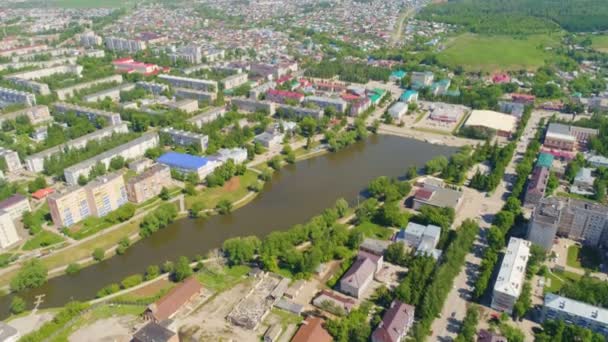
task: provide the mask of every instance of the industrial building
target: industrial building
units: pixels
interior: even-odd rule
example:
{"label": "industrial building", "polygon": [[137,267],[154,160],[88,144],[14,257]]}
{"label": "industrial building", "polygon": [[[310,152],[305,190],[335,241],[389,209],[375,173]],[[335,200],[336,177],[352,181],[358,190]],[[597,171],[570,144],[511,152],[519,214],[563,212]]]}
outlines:
{"label": "industrial building", "polygon": [[526,240],[512,237],[509,241],[493,290],[491,306],[494,309],[511,314],[515,303],[519,297],[521,293],[525,279],[526,269],[527,263],[530,256],[530,252],[531,242]]}
{"label": "industrial building", "polygon": [[232,98],[231,101],[231,105],[236,106],[237,110],[250,113],[262,112],[266,113],[271,116],[275,114],[276,108],[275,103],[266,101],[261,101],[249,99],[241,98]]}
{"label": "industrial building", "polygon": [[172,184],[170,168],[166,165],[160,164],[155,164],[136,176],[128,180],[126,184],[127,194],[129,201],[138,204],[159,195],[163,187],[168,187]]}
{"label": "industrial building", "polygon": [[157,77],[160,79],[167,82],[173,86],[173,87],[194,89],[199,90],[210,92],[216,92],[218,89],[218,84],[216,81],[199,79],[189,78],[177,76],[163,74]]}
{"label": "industrial building", "polygon": [[464,125],[466,127],[479,127],[495,131],[498,136],[509,138],[515,132],[517,125],[517,118],[511,115],[488,110],[473,110]]}
{"label": "industrial building", "polygon": [[196,173],[201,180],[213,172],[222,163],[218,160],[181,153],[173,152],[169,152],[164,154],[157,159],[157,162],[169,166],[173,170],[183,174]]}
{"label": "industrial building", "polygon": [[122,123],[120,124],[106,127],[62,144],[26,157],[24,162],[27,170],[37,173],[44,171],[44,161],[54,155],[61,153],[67,149],[81,149],[85,147],[89,141],[96,141],[110,137],[115,134],[121,134],[128,133],[128,127],[126,123]]}
{"label": "industrial building", "polygon": [[218,108],[213,108],[191,118],[187,120],[189,122],[200,128],[205,124],[209,123],[225,115],[226,111],[225,107],[216,107]]}
{"label": "industrial building", "polygon": [[64,175],[66,182],[70,185],[78,184],[78,179],[81,175],[88,176],[93,166],[98,163],[103,163],[107,169],[110,162],[113,158],[120,156],[126,160],[131,159],[135,159],[143,156],[148,149],[156,147],[159,145],[159,138],[157,133],[153,132],[149,132],[127,143],[102,153],[94,157],[74,165],[64,170]]}
{"label": "industrial building", "polygon": [[171,127],[167,127],[160,130],[161,134],[167,135],[171,140],[175,144],[181,146],[194,146],[198,151],[202,151],[206,150],[208,143],[209,138],[205,135],[197,133],[181,130],[176,129]]}
{"label": "industrial building", "polygon": [[5,107],[12,104],[23,104],[28,106],[32,106],[36,105],[36,96],[32,93],[5,88],[0,87],[0,106]]}
{"label": "industrial building", "polygon": [[17,152],[1,147],[0,148],[0,171],[9,172],[13,172],[21,170],[23,167],[20,160]]}
{"label": "industrial building", "polygon": [[319,107],[324,109],[328,107],[332,107],[339,113],[343,113],[346,111],[348,104],[347,102],[339,98],[333,98],[317,96],[308,96],[304,98],[304,103],[310,103],[314,104]]}
{"label": "industrial building", "polygon": [[541,317],[541,322],[548,320],[561,320],[568,324],[572,324],[590,330],[608,337],[608,310],[601,307],[595,306],[551,293],[545,294]]}
{"label": "industrial building", "polygon": [[55,110],[60,113],[64,113],[73,112],[77,115],[82,116],[86,116],[90,121],[94,121],[96,117],[101,117],[105,119],[109,125],[119,125],[122,121],[119,113],[109,112],[92,108],[80,106],[62,102],[58,102],[54,104]]}

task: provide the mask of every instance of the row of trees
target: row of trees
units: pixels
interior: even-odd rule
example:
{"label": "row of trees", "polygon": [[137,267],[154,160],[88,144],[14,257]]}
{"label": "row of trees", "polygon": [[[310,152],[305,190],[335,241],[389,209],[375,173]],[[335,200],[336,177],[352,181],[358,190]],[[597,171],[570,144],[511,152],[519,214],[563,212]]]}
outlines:
{"label": "row of trees", "polygon": [[140,236],[144,238],[149,236],[158,230],[164,228],[169,224],[174,221],[178,214],[177,209],[174,204],[168,203],[162,203],[157,209],[150,213],[146,215],[140,225]]}
{"label": "row of trees", "polygon": [[214,170],[214,172],[207,176],[206,178],[207,186],[212,187],[224,186],[225,182],[229,180],[233,177],[239,175],[243,175],[246,171],[246,165],[242,164],[238,165],[234,163],[233,159],[229,159],[228,161]]}

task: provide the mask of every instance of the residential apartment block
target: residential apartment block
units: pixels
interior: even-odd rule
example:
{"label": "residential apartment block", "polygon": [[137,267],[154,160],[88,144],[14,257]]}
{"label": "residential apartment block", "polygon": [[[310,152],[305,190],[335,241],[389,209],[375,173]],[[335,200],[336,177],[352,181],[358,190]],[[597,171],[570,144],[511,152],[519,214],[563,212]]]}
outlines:
{"label": "residential apartment block", "polygon": [[552,148],[570,151],[575,150],[579,146],[586,146],[590,138],[598,134],[598,130],[596,129],[587,128],[572,126],[556,123],[550,123],[548,126],[543,145],[548,148]]}
{"label": "residential apartment block", "polygon": [[31,207],[28,198],[20,194],[15,194],[10,197],[0,202],[0,211],[4,211],[8,213],[10,217],[13,221],[21,219],[24,213],[31,211]]}
{"label": "residential apartment block", "polygon": [[122,52],[133,53],[144,50],[148,47],[145,41],[139,40],[130,39],[113,37],[106,37],[104,40],[107,49],[113,51]]}
{"label": "residential apartment block", "polygon": [[6,249],[14,244],[20,240],[13,220],[11,217],[10,213],[4,210],[0,210],[0,250]]}
{"label": "residential apartment block", "polygon": [[99,162],[108,167],[111,160],[116,157],[120,156],[127,160],[142,157],[148,149],[156,147],[159,145],[159,135],[155,132],[149,132],[127,143],[102,153],[94,157],[74,165],[64,170],[64,176],[68,185],[74,185],[78,184],[79,175],[88,176],[93,166]]}
{"label": "residential apartment block", "polygon": [[353,297],[358,298],[365,292],[373,280],[375,273],[382,268],[383,260],[383,256],[369,251],[360,249],[356,259],[349,269],[340,280],[340,291]]}
{"label": "residential apartment block", "polygon": [[562,320],[567,324],[571,324],[585,328],[608,337],[608,310],[600,307],[595,306],[551,293],[545,294],[543,308],[541,316],[541,321],[550,320]]}
{"label": "residential apartment block", "polygon": [[204,125],[224,116],[227,110],[223,107],[216,107],[218,108],[213,108],[191,118],[186,121],[190,122],[200,128]]}
{"label": "residential apartment block", "polygon": [[159,79],[167,82],[174,87],[185,88],[200,90],[210,92],[217,92],[218,88],[218,84],[216,81],[199,79],[168,75],[165,74],[158,76]]}
{"label": "residential apartment block", "polygon": [[542,199],[536,207],[529,222],[528,233],[528,240],[543,247],[548,250],[552,247],[556,235],[563,236],[580,241],[585,244],[592,246],[605,245],[608,238],[607,232],[608,222],[608,207],[603,205],[569,198],[550,197]]}
{"label": "residential apartment block", "polygon": [[161,136],[164,135],[168,136],[173,143],[177,145],[184,146],[194,146],[198,151],[202,151],[206,150],[208,143],[209,139],[207,135],[181,130],[176,129],[171,127],[167,127],[160,130]]}
{"label": "residential apartment block", "polygon": [[371,342],[399,342],[404,341],[407,334],[414,322],[415,307],[404,303],[398,300],[394,300],[383,316],[382,320],[378,326],[373,332],[371,338]]}
{"label": "residential apartment block", "polygon": [[155,164],[140,174],[128,180],[126,184],[127,195],[129,200],[130,201],[137,204],[141,203],[160,194],[163,187],[169,187],[171,184],[171,174],[169,166],[161,164]]}
{"label": "residential apartment block", "polygon": [[291,101],[298,104],[302,102],[304,98],[303,94],[296,92],[281,90],[273,89],[269,89],[266,93],[266,100],[269,101],[283,104],[287,102]]}
{"label": "residential apartment block", "polygon": [[549,169],[544,167],[536,166],[533,170],[532,175],[527,185],[525,196],[524,205],[528,207],[533,207],[537,205],[540,200],[544,197],[550,173]]}
{"label": "residential apartment block", "polygon": [[175,96],[178,98],[189,99],[193,99],[199,101],[205,101],[209,102],[213,101],[217,99],[217,92],[211,92],[193,89],[181,88],[175,88]]}
{"label": "residential apartment block", "polygon": [[0,87],[0,107],[5,107],[6,105],[17,104],[24,104],[28,106],[32,106],[36,105],[36,96],[32,93],[5,88]]}
{"label": "residential apartment block", "polygon": [[152,82],[139,81],[135,83],[137,88],[141,88],[155,95],[159,95],[165,91],[166,91],[170,88],[165,84],[160,83]]}
{"label": "residential apartment block", "polygon": [[98,117],[102,117],[107,121],[109,125],[119,125],[122,121],[119,113],[109,112],[92,108],[74,105],[67,103],[62,102],[58,102],[54,104],[54,108],[57,112],[62,113],[74,112],[77,115],[81,116],[85,116],[91,121]]}
{"label": "residential apartment block", "polygon": [[101,176],[97,178],[92,182],[86,185],[87,199],[93,216],[102,217],[124,205],[128,201],[126,188],[122,172],[117,172],[117,173]]}
{"label": "residential apartment block", "polygon": [[41,106],[37,106],[29,107],[24,109],[9,113],[0,115],[0,124],[6,120],[14,120],[18,118],[23,116],[27,117],[32,125],[37,125],[48,122],[53,120],[50,114],[49,110],[47,106],[39,105]]}
{"label": "residential apartment block", "polygon": [[318,119],[322,118],[324,115],[324,111],[320,109],[315,109],[303,107],[280,104],[281,105],[277,105],[276,113],[283,117],[291,117],[292,115],[298,117],[304,117],[309,116]]}
{"label": "residential apartment block", "polygon": [[0,171],[13,172],[20,170],[23,168],[17,152],[1,147],[0,148]]}
{"label": "residential apartment block", "polygon": [[176,52],[168,55],[171,60],[173,64],[180,60],[185,61],[191,64],[198,64],[202,62],[203,55],[202,48],[196,45],[189,45],[178,48]]}
{"label": "residential apartment block", "polygon": [[311,103],[323,109],[328,107],[332,107],[339,113],[343,113],[346,111],[348,104],[347,102],[339,98],[333,98],[317,96],[308,96],[304,98],[304,103]]}
{"label": "residential apartment block", "polygon": [[242,98],[231,98],[231,105],[236,107],[239,111],[251,113],[262,112],[266,113],[271,116],[275,114],[276,107],[275,103]]}
{"label": "residential apartment block", "polygon": [[81,46],[88,47],[92,47],[101,45],[103,43],[103,39],[92,31],[88,31],[81,34],[80,34],[79,38],[79,42]]}
{"label": "residential apartment block", "polygon": [[58,154],[67,149],[81,149],[85,147],[89,141],[96,141],[110,137],[115,134],[121,134],[128,133],[128,127],[126,123],[119,123],[121,124],[106,127],[62,144],[26,157],[24,161],[27,170],[38,173],[44,171],[44,161],[54,155]]}
{"label": "residential apartment block", "polygon": [[521,293],[525,278],[526,268],[530,253],[531,242],[523,239],[515,238],[510,238],[493,290],[491,308],[511,314],[515,303]]}
{"label": "residential apartment block", "polygon": [[98,102],[104,100],[108,98],[115,102],[120,102],[120,93],[128,91],[135,89],[135,84],[131,83],[120,84],[120,85],[99,91],[92,94],[86,95],[82,98],[86,102]]}
{"label": "residential apartment block", "polygon": [[240,86],[248,82],[248,77],[247,73],[236,73],[238,74],[231,75],[221,80],[220,82],[223,86],[225,90],[229,90]]}
{"label": "residential apartment block", "polygon": [[441,256],[442,251],[436,248],[440,238],[441,232],[441,228],[434,225],[430,225],[426,226],[412,222],[409,222],[406,228],[401,230],[397,233],[395,241],[403,243],[412,249],[415,249],[417,255],[428,255],[437,260]]}
{"label": "residential apartment block", "polygon": [[123,79],[121,75],[114,75],[106,77],[97,79],[91,81],[77,84],[72,86],[59,89],[55,90],[58,99],[62,101],[68,98],[73,96],[78,91],[92,87],[100,84],[111,83],[122,83]]}

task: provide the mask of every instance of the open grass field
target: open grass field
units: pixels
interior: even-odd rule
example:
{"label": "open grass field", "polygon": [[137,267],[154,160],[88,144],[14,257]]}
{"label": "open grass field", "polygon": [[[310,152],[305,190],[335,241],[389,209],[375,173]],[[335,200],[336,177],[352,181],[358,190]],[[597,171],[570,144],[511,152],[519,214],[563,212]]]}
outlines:
{"label": "open grass field", "polygon": [[55,233],[45,230],[43,230],[32,237],[23,245],[22,249],[27,251],[56,244],[65,241],[63,237]]}
{"label": "open grass field", "polygon": [[587,246],[581,247],[576,245],[572,245],[568,247],[567,261],[567,265],[576,268],[583,269],[591,271],[598,271],[600,265],[602,261],[601,254],[599,251]]}
{"label": "open grass field", "polygon": [[608,35],[593,35],[591,41],[592,39],[592,48],[598,51],[608,53]]}
{"label": "open grass field", "polygon": [[232,181],[227,182],[223,187],[207,188],[199,192],[194,196],[186,196],[186,207],[191,209],[193,202],[201,202],[204,209],[213,209],[220,201],[225,199],[233,203],[247,195],[249,191],[247,187],[259,181],[257,180],[258,174],[249,170],[242,176],[234,177]]}
{"label": "open grass field", "polygon": [[390,239],[393,234],[392,230],[385,227],[382,227],[376,224],[369,222],[365,222],[353,228],[353,229],[362,233],[365,237],[386,240]]}
{"label": "open grass field", "polygon": [[566,282],[575,282],[579,280],[582,276],[578,274],[572,272],[564,271],[555,271],[549,274],[548,280],[550,278],[550,284],[544,288],[545,293],[558,293],[561,288],[563,287]]}
{"label": "open grass field", "polygon": [[447,41],[445,50],[439,53],[440,62],[452,66],[462,66],[465,71],[476,71],[491,72],[527,69],[534,70],[544,64],[545,60],[552,58],[552,53],[544,49],[559,45],[559,36],[535,35],[522,38],[516,38],[508,36],[490,36],[470,34],[464,34]]}
{"label": "open grass field", "polygon": [[206,288],[219,292],[226,290],[234,286],[241,281],[245,279],[244,276],[249,272],[250,268],[248,266],[238,265],[240,266],[226,267],[219,269],[214,269],[204,268],[196,275],[198,279],[203,285]]}

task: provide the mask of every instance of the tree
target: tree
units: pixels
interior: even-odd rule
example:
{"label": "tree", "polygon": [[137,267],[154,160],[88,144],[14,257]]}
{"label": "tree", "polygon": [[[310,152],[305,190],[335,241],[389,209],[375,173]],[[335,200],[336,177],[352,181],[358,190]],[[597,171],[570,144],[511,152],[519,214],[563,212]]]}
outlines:
{"label": "tree", "polygon": [[160,268],[156,265],[151,265],[147,267],[145,275],[145,280],[148,281],[153,279],[159,276],[160,274]]}
{"label": "tree", "polygon": [[81,269],[80,264],[76,263],[70,263],[66,269],[66,274],[71,275],[73,275],[79,273],[80,269]]}
{"label": "tree", "polygon": [[164,273],[172,273],[174,270],[174,263],[170,261],[165,261],[161,266],[161,271]]}
{"label": "tree", "polygon": [[434,174],[440,172],[447,167],[448,163],[448,161],[446,157],[441,155],[430,160],[425,164],[425,173],[430,174]]}
{"label": "tree", "polygon": [[226,199],[222,199],[224,200],[219,201],[217,205],[216,204],[216,209],[219,214],[224,215],[231,213],[233,205],[231,204],[233,203]]}
{"label": "tree", "polygon": [[125,165],[125,161],[123,157],[122,156],[118,156],[111,159],[110,164],[110,169],[113,170],[117,170],[122,169]]}
{"label": "tree", "polygon": [[193,272],[191,267],[190,267],[188,258],[184,256],[181,256],[178,260],[175,266],[173,274],[173,279],[178,282],[179,282],[187,278],[192,275]]}
{"label": "tree", "polygon": [[406,266],[407,257],[405,251],[403,243],[399,242],[396,242],[389,245],[385,253],[385,257],[388,262],[393,263],[399,265]]}
{"label": "tree", "polygon": [[14,296],[11,302],[10,307],[10,312],[13,314],[19,314],[25,311],[26,307],[26,303],[24,299],[18,296]]}
{"label": "tree", "polygon": [[105,251],[101,248],[97,248],[93,251],[92,255],[93,259],[98,262],[103,260],[105,255]]}
{"label": "tree", "polygon": [[251,260],[256,252],[261,246],[261,242],[258,238],[254,236],[242,238],[234,238],[226,240],[223,244],[222,250],[226,253],[228,260],[231,265],[235,265],[242,264]]}
{"label": "tree", "polygon": [[189,211],[192,218],[196,218],[200,216],[203,209],[205,209],[203,203],[198,201],[193,203]]}
{"label": "tree", "polygon": [[165,201],[168,201],[166,200],[170,199],[170,195],[169,191],[166,187],[162,187],[162,188],[159,194],[159,198]]}
{"label": "tree", "polygon": [[416,166],[410,166],[407,170],[406,174],[406,178],[409,180],[416,178],[418,175],[418,170]]}
{"label": "tree", "polygon": [[341,198],[336,201],[335,207],[340,218],[343,218],[346,214],[347,213],[349,208],[349,203],[343,198]]}
{"label": "tree", "polygon": [[48,273],[47,268],[43,265],[41,261],[36,259],[25,262],[21,269],[13,279],[11,279],[10,286],[11,290],[15,291],[19,291],[28,288],[35,288],[40,286],[46,283]]}

